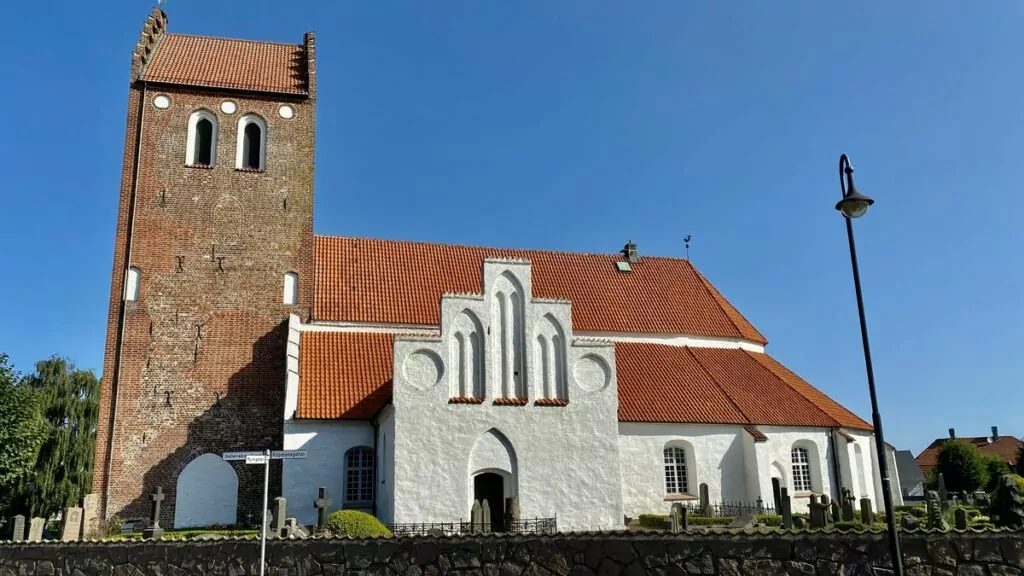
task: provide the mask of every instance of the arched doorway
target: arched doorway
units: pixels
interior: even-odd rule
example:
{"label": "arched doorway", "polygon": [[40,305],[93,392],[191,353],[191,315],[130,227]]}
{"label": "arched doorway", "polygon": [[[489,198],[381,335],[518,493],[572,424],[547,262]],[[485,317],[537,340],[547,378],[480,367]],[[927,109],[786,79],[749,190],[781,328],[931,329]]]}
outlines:
{"label": "arched doorway", "polygon": [[474,477],[474,485],[473,498],[482,504],[486,502],[490,511],[491,521],[490,531],[495,532],[505,532],[506,527],[504,518],[505,508],[505,496],[504,477],[500,474],[492,472],[485,472]]}
{"label": "arched doorway", "polygon": [[236,524],[238,483],[237,475],[231,465],[226,462],[218,455],[207,453],[196,458],[187,465],[178,476],[175,495],[174,527],[207,527],[215,525],[231,525]]}

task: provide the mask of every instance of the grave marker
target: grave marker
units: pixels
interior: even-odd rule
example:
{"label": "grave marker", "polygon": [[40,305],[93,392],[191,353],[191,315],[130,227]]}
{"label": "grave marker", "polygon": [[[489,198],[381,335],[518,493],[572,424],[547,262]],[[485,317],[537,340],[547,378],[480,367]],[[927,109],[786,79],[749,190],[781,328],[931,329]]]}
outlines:
{"label": "grave marker", "polygon": [[968,527],[968,522],[966,510],[963,508],[958,508],[954,510],[955,526],[956,530],[966,530]]}
{"label": "grave marker", "polygon": [[705,483],[701,483],[699,486],[699,496],[700,508],[702,515],[709,515],[710,511],[710,505],[708,485]]}
{"label": "grave marker", "polygon": [[285,527],[287,500],[283,496],[274,498],[272,531],[275,536],[280,537],[285,537]]}
{"label": "grave marker", "polygon": [[486,532],[491,532],[493,529],[491,512],[488,500],[484,500],[481,507],[482,511],[481,515],[483,527]]}
{"label": "grave marker", "polygon": [[872,506],[872,501],[868,498],[862,498],[860,501],[861,521],[863,525],[870,527],[874,522],[874,514]]}
{"label": "grave marker", "polygon": [[43,518],[35,517],[30,519],[28,539],[29,542],[38,542],[42,541],[45,524],[45,519]]}
{"label": "grave marker", "polygon": [[99,494],[86,494],[83,498],[83,539],[93,539],[102,537],[99,522],[98,512],[99,512]]}
{"label": "grave marker", "polygon": [[822,504],[818,502],[818,497],[812,494],[810,497],[809,507],[810,521],[810,527],[813,529],[821,529],[825,527],[825,511],[826,507]]}
{"label": "grave marker", "polygon": [[65,510],[61,541],[67,542],[80,540],[82,517],[82,509],[77,507],[70,507]]}
{"label": "grave marker", "polygon": [[314,506],[317,510],[317,525],[319,529],[323,529],[325,522],[325,518],[326,510],[333,504],[329,496],[327,487],[321,486],[318,491],[318,497],[314,502]]}
{"label": "grave marker", "polygon": [[149,523],[149,527],[143,530],[143,537],[146,539],[161,539],[164,532],[159,523],[161,504],[165,497],[161,486],[157,486],[154,492],[150,497],[152,503]]}
{"label": "grave marker", "polygon": [[25,517],[22,515],[15,515],[12,519],[13,530],[12,535],[12,541],[19,542],[24,540],[25,536]]}
{"label": "grave marker", "polygon": [[788,494],[788,489],[783,486],[780,490],[780,503],[783,528],[787,530],[793,528],[793,520],[791,508],[791,500]]}

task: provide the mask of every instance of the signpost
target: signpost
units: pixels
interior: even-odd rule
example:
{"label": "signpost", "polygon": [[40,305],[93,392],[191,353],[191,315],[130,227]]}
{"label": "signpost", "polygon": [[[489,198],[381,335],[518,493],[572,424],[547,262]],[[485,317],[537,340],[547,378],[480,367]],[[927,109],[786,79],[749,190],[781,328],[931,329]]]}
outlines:
{"label": "signpost", "polygon": [[248,465],[264,465],[264,489],[262,505],[262,519],[260,545],[260,576],[264,576],[267,516],[267,503],[269,496],[269,473],[271,460],[304,459],[307,454],[305,450],[265,450],[261,451],[246,451],[226,452],[222,454],[222,459],[226,461],[243,461]]}

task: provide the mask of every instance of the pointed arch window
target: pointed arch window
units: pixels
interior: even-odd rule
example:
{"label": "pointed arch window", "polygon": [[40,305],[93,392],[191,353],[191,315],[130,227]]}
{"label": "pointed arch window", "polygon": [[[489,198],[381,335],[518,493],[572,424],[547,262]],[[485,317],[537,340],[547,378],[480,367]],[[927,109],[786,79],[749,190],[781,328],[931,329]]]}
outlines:
{"label": "pointed arch window", "polygon": [[217,116],[208,110],[197,110],[189,117],[188,132],[186,146],[186,164],[190,166],[209,167],[215,165],[218,131]]}
{"label": "pointed arch window", "polygon": [[247,114],[240,118],[238,128],[238,136],[236,156],[236,169],[251,170],[264,170],[265,166],[267,131],[267,125],[262,118],[254,114]]}

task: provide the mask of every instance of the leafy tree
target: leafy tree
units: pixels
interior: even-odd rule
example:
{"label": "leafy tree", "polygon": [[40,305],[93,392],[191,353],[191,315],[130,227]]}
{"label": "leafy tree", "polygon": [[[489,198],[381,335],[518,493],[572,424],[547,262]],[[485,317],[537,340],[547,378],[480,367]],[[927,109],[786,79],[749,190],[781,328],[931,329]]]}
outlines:
{"label": "leafy tree", "polygon": [[1015,457],[1015,461],[1014,470],[1018,476],[1024,476],[1024,445],[1019,446]]}
{"label": "leafy tree", "polygon": [[35,373],[23,378],[22,385],[34,390],[40,401],[41,414],[47,425],[46,438],[42,445],[30,480],[34,486],[24,494],[29,513],[34,516],[49,517],[65,507],[75,505],[91,488],[98,409],[99,381],[91,371],[78,370],[67,360],[56,356],[37,363]]}
{"label": "leafy tree", "polygon": [[944,443],[939,452],[937,465],[935,470],[943,475],[947,489],[951,491],[965,491],[972,492],[985,488],[988,482],[988,472],[985,460],[979,450],[973,445],[957,440],[951,440]]}
{"label": "leafy tree", "polygon": [[17,384],[17,375],[9,363],[7,355],[0,353],[0,517],[6,517],[24,511],[17,508],[17,495],[27,478],[33,470],[40,447],[45,437],[46,426],[40,416],[38,399],[32,389]]}
{"label": "leafy tree", "polygon": [[996,456],[986,455],[983,459],[988,479],[985,489],[990,492],[996,489],[1003,475],[1013,474],[1008,463]]}

